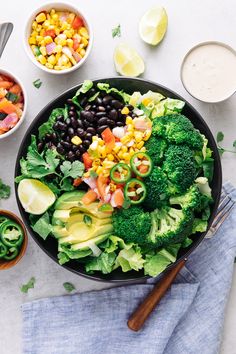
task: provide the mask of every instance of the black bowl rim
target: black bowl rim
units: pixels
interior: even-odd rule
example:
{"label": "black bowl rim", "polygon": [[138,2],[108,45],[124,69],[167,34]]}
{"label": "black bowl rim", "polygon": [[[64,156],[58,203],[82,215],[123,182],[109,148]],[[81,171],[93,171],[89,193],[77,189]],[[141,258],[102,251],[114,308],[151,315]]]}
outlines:
{"label": "black bowl rim", "polygon": [[[212,211],[210,219],[208,221],[208,229],[200,236],[196,242],[191,245],[184,255],[183,255],[173,263],[170,264],[162,273],[157,276],[158,279],[184,259],[187,260],[188,256],[194,251],[203,240],[213,221],[219,204],[222,185],[222,169],[220,157],[214,137],[208,125],[200,114],[185,98],[163,85],[150,80],[138,78],[114,76],[116,77],[100,78],[91,79],[92,82],[106,82],[112,80],[129,80],[146,83],[157,86],[162,90],[168,91],[172,95],[178,99],[183,100],[188,107],[194,112],[198,119],[204,126],[205,132],[208,138],[211,137],[213,148],[215,155],[215,163],[217,163],[217,170],[219,182],[219,191],[218,189],[214,207]],[[17,176],[17,172],[19,168],[19,163],[25,143],[29,133],[41,116],[54,102],[56,100],[81,86],[83,82],[82,82],[64,91],[51,100],[46,106],[40,110],[27,129],[22,140],[19,148],[15,165],[15,177]],[[86,274],[71,268],[67,265],[62,265],[62,267],[73,273],[94,281],[105,282],[103,283],[125,284],[140,283],[152,277],[148,276],[143,276],[139,278],[128,278],[127,280],[121,279],[105,279],[96,274],[94,275]],[[17,185],[15,182],[15,191],[17,203],[21,216],[31,236],[41,249],[53,260],[60,266],[56,258],[40,244],[38,237],[33,234],[30,226],[25,216],[26,213],[23,209],[19,200],[17,190]]]}

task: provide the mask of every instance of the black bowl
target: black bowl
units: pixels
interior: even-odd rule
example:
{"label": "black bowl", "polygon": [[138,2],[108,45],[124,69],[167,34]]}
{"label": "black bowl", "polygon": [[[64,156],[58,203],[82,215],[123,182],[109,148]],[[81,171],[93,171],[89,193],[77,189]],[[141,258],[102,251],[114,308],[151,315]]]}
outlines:
{"label": "black bowl", "polygon": [[[206,136],[209,142],[209,145],[213,151],[214,163],[214,176],[211,185],[214,202],[212,206],[211,215],[209,222],[209,228],[216,213],[220,197],[222,182],[222,175],[220,158],[214,138],[208,126],[199,113],[187,102],[179,95],[163,86],[150,81],[133,78],[128,78],[117,77],[105,79],[94,80],[94,83],[101,82],[105,82],[118,89],[122,89],[129,93],[136,91],[144,93],[150,90],[158,92],[168,97],[180,99],[186,102],[183,112],[192,122],[196,128]],[[40,125],[47,120],[52,110],[58,107],[63,107],[67,99],[72,97],[81,85],[77,85],[63,93],[57,98],[46,105],[36,117],[29,127],[21,144],[16,161],[15,172],[15,176],[20,175],[20,167],[19,162],[21,157],[26,155],[27,147],[30,142],[30,138],[31,134],[37,134],[37,130]],[[133,271],[125,273],[118,269],[110,274],[106,275],[98,273],[89,276],[85,271],[83,265],[71,260],[70,262],[63,266],[63,267],[77,274],[93,280],[120,283],[127,283],[136,282],[147,278],[142,271],[138,272]],[[17,185],[15,185],[16,197],[18,205],[23,221],[28,228],[33,238],[40,247],[46,253],[57,263],[57,241],[52,237],[48,237],[46,242],[34,232],[30,227],[29,216],[22,207],[17,194]],[[199,244],[203,239],[207,232],[200,233],[194,237],[193,243],[186,249],[182,249],[179,253],[177,261],[166,269],[172,268],[178,262],[187,257]]]}

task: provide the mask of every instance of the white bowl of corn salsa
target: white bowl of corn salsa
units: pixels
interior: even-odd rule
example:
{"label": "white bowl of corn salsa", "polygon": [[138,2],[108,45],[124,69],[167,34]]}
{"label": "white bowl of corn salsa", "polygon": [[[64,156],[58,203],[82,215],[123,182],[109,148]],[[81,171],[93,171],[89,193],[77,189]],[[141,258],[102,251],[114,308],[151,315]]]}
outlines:
{"label": "white bowl of corn salsa", "polygon": [[71,72],[79,68],[86,60],[91,50],[93,40],[93,36],[90,24],[80,10],[69,4],[65,3],[53,3],[44,5],[34,11],[28,20],[25,32],[25,48],[29,57],[34,64],[41,69],[49,73],[58,74],[62,74]]}

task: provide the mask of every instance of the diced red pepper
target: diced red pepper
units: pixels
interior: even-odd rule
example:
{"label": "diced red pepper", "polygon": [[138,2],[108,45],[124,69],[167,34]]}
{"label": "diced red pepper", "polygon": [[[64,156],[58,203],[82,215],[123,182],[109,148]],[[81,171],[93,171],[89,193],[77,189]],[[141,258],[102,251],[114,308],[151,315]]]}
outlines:
{"label": "diced red pepper", "polygon": [[90,156],[88,152],[85,152],[82,156],[85,167],[86,171],[87,170],[92,167],[92,163],[93,161]]}
{"label": "diced red pepper", "polygon": [[82,197],[81,201],[83,201],[81,202],[87,205],[90,204],[96,200],[97,200],[97,196],[96,192],[91,189]]}
{"label": "diced red pepper", "polygon": [[14,104],[6,99],[7,98],[3,98],[0,102],[0,111],[1,111],[7,114],[15,113],[16,112],[16,108]]}
{"label": "diced red pepper", "polygon": [[84,24],[84,23],[81,17],[76,16],[72,23],[72,27],[73,29],[77,29],[83,26]]}
{"label": "diced red pepper", "polygon": [[97,179],[97,186],[98,192],[102,200],[104,200],[104,199],[106,195],[106,188],[108,184],[109,180],[109,178],[107,177],[102,176],[104,175],[99,175]]}
{"label": "diced red pepper", "polygon": [[44,36],[49,36],[53,38],[53,40],[56,36],[55,30],[53,29],[48,29],[50,30],[46,30],[44,33]]}
{"label": "diced red pepper", "polygon": [[114,148],[115,144],[115,137],[110,129],[111,128],[106,128],[101,134],[102,138],[104,141],[107,148],[109,152]]}
{"label": "diced red pepper", "polygon": [[73,184],[74,187],[78,187],[82,182],[82,180],[79,176],[78,178],[74,179]]}
{"label": "diced red pepper", "polygon": [[73,41],[73,48],[75,51],[79,48],[79,44],[80,44],[77,38],[74,38]]}

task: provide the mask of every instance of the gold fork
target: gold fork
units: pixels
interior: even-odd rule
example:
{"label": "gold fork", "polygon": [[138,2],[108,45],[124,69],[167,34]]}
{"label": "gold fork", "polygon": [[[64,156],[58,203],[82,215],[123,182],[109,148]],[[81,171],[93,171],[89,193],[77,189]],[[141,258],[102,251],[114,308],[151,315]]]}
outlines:
{"label": "gold fork", "polygon": [[[187,260],[187,258],[179,262],[158,281],[151,292],[147,296],[144,300],[130,317],[127,324],[130,329],[134,331],[139,331],[142,327],[149,316],[158,304],[169,288],[173,282],[179,272],[185,264]],[[228,216],[230,213],[235,203],[230,197],[223,192],[221,196],[220,202],[217,211],[216,215],[208,232],[205,238],[211,238],[216,232]]]}

